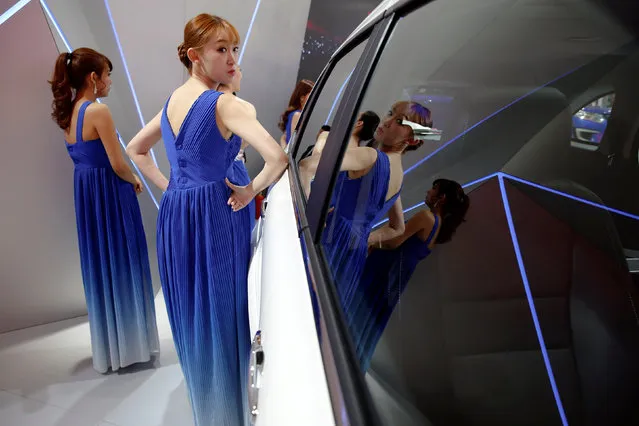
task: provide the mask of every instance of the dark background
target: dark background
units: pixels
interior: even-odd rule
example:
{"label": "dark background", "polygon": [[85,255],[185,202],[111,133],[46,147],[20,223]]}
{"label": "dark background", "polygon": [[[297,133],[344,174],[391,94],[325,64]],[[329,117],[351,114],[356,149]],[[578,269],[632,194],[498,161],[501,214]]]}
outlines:
{"label": "dark background", "polygon": [[298,75],[298,80],[305,79],[315,81],[333,53],[369,13],[379,4],[381,0],[312,0],[311,4]]}

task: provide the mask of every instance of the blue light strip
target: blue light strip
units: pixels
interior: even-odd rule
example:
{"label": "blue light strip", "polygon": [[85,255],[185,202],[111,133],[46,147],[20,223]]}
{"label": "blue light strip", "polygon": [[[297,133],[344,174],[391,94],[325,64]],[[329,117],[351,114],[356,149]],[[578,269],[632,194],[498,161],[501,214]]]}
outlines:
{"label": "blue light strip", "polygon": [[[118,50],[120,54],[123,64],[124,71],[129,85],[140,121],[142,129],[146,123],[143,116],[139,102],[132,80],[125,57],[116,28],[109,5],[108,0],[104,0],[105,6],[107,13],[113,32]],[[159,167],[152,147],[149,151],[152,159],[156,167]]]}
{"label": "blue light strip", "polygon": [[[499,173],[494,173],[478,179],[467,183],[461,186],[464,189],[477,184],[481,183],[499,175]],[[408,213],[426,204],[421,202],[403,211],[404,214]],[[386,223],[389,219],[387,218],[382,221],[374,225],[373,228],[376,228]]]}
{"label": "blue light strip", "polygon": [[328,124],[330,120],[335,108],[338,101],[346,85],[350,79],[355,69],[353,69],[349,74],[343,83],[338,92],[333,102],[326,120],[325,124]]}
{"label": "blue light strip", "polygon": [[590,201],[585,199],[543,186],[505,173],[501,173],[502,176],[510,180],[528,185],[538,189],[576,201],[580,203],[588,205],[605,210],[611,213],[613,213],[639,221],[639,216],[628,213],[614,208],[608,207],[602,204]]}
{"label": "blue light strip", "polygon": [[239,57],[238,62],[240,65],[248,42],[249,37],[250,37],[255,20],[261,3],[261,0],[257,0],[257,1],[246,35],[244,41]]}
{"label": "blue light strip", "polygon": [[1,15],[0,16],[0,25],[1,25],[9,19],[19,11],[31,1],[29,0],[20,0]]}
{"label": "blue light strip", "polygon": [[451,144],[476,128],[485,122],[499,114],[513,105],[551,84],[578,70],[582,67],[579,66],[557,77],[534,89],[522,96],[517,98],[503,107],[497,110],[462,132],[423,158],[404,172],[405,175],[409,173],[420,165],[427,161],[435,155]]}
{"label": "blue light strip", "polygon": [[498,178],[504,207],[513,245],[523,284],[528,302],[531,315],[534,325],[549,380],[563,426],[568,426],[568,422],[556,382],[542,332],[535,306],[520,248],[514,224],[504,181],[504,175],[499,173]]}
{"label": "blue light strip", "polygon": [[[64,34],[51,11],[45,1],[46,0],[40,0],[40,4],[52,23],[66,47],[67,51],[72,52],[73,50]],[[133,166],[145,187],[155,206],[159,209],[159,205],[147,182],[135,163],[131,162]],[[126,149],[126,146],[120,136],[119,132],[116,132],[120,143],[123,149]],[[96,102],[101,102],[98,98]]]}

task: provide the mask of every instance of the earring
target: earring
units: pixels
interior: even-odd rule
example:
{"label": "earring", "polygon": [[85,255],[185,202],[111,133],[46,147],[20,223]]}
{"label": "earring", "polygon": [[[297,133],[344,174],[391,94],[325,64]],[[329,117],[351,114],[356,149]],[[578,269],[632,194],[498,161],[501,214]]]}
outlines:
{"label": "earring", "polygon": [[97,95],[97,85],[95,81],[94,82],[94,88],[93,93],[96,97]]}

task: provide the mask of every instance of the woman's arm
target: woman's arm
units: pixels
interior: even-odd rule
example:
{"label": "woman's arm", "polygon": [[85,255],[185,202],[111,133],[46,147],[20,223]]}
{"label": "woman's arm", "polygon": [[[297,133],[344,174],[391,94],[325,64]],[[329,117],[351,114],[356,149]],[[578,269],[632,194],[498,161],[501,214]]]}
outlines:
{"label": "woman's arm", "polygon": [[103,104],[92,104],[88,111],[92,122],[95,126],[99,137],[102,141],[110,163],[115,173],[122,179],[136,186],[139,181],[126,162],[119,143],[117,133],[111,113],[107,105]]}
{"label": "woman's arm", "polygon": [[427,211],[423,210],[416,214],[406,223],[404,232],[397,236],[386,241],[380,240],[377,244],[373,241],[369,240],[369,244],[373,248],[390,249],[394,249],[400,246],[408,239],[414,235],[422,231],[427,231],[429,234],[434,224],[433,217]]}
{"label": "woman's arm", "polygon": [[399,196],[389,211],[389,222],[381,228],[378,229],[372,232],[369,237],[369,245],[373,248],[381,248],[386,244],[392,242],[399,237],[401,237],[406,231],[406,226],[404,222],[403,207],[402,208],[401,196]]}
{"label": "woman's arm", "polygon": [[142,173],[158,187],[163,191],[167,190],[169,181],[154,163],[149,153],[151,149],[161,138],[161,117],[162,111],[159,112],[129,143],[126,149],[127,153],[132,160],[139,168]]}
{"label": "woman's arm", "polygon": [[265,164],[261,172],[244,188],[230,185],[234,192],[228,204],[233,205],[234,200],[239,203],[239,208],[243,207],[256,195],[280,177],[287,167],[288,161],[286,155],[282,149],[257,120],[255,108],[247,102],[239,102],[234,96],[222,95],[218,101],[217,112],[223,124],[232,132],[240,137],[257,150],[264,160]]}
{"label": "woman's arm", "polygon": [[313,155],[318,154],[319,156],[322,152],[329,134],[331,132],[322,132],[318,137],[312,152]]}
{"label": "woman's arm", "polygon": [[[366,170],[373,166],[377,158],[377,151],[374,149],[366,147],[349,148],[345,153],[340,168],[341,171],[359,171]],[[311,156],[306,158],[299,163],[300,172],[310,177],[314,176],[320,161],[321,155],[315,153]]]}

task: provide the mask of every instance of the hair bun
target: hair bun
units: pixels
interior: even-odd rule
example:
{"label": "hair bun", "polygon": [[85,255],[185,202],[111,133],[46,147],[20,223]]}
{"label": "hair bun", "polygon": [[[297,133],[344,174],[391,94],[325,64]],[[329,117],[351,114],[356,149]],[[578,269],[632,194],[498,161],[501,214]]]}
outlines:
{"label": "hair bun", "polygon": [[185,43],[181,43],[177,48],[178,52],[178,56],[181,62],[188,68],[190,68],[191,64],[191,62],[187,55],[188,50],[184,44]]}

